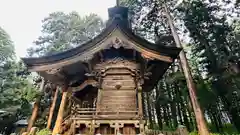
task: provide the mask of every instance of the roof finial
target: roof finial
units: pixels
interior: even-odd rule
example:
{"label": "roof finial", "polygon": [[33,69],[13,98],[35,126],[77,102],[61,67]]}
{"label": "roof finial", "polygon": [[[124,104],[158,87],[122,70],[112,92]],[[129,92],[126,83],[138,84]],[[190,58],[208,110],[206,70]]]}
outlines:
{"label": "roof finial", "polygon": [[116,6],[118,7],[120,4],[119,0],[116,0]]}

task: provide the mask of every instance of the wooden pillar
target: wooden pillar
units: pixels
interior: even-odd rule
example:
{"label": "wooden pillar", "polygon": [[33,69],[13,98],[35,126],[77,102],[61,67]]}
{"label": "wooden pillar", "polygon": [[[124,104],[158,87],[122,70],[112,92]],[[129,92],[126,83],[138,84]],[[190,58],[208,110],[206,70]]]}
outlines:
{"label": "wooden pillar", "polygon": [[121,128],[120,123],[116,123],[118,122],[114,123],[115,125],[112,125],[113,123],[109,125],[111,126],[109,127],[113,127],[114,129],[114,135],[118,135],[119,132],[120,134],[120,126]]}
{"label": "wooden pillar", "polygon": [[143,118],[143,111],[142,98],[142,88],[140,85],[138,88],[138,114],[141,119]]}
{"label": "wooden pillar", "polygon": [[[193,80],[193,79],[189,66],[186,56],[183,50],[182,52],[181,50],[180,55],[180,60],[183,70],[186,80],[190,96],[190,97],[195,115],[198,129],[199,134],[202,135],[209,135],[209,132],[205,121],[204,116],[197,99],[196,92],[196,86]],[[182,45],[178,35],[172,19],[166,4],[164,0],[163,4],[165,11],[166,17],[168,20],[169,25],[177,47],[182,47]]]}
{"label": "wooden pillar", "polygon": [[141,119],[139,127],[140,133],[141,135],[145,135],[145,134],[144,121],[142,120]]}
{"label": "wooden pillar", "polygon": [[[34,104],[31,117],[29,121],[28,122],[27,132],[31,132],[30,131],[34,124],[37,118],[38,114],[39,106],[41,98],[41,94],[39,97],[38,96]],[[40,92],[42,95],[42,93],[44,89],[45,83],[43,79],[42,80],[40,88]]]}
{"label": "wooden pillar", "polygon": [[27,133],[28,131],[29,133],[34,124],[37,118],[39,108],[40,100],[41,99],[37,98],[34,104],[31,117],[28,123]]}
{"label": "wooden pillar", "polygon": [[102,91],[99,87],[98,91],[97,100],[96,107],[96,111],[95,115],[98,115],[98,112],[100,112],[100,108],[101,96],[101,91]]}
{"label": "wooden pillar", "polygon": [[144,135],[144,129],[143,114],[143,110],[142,95],[142,87],[139,81],[138,86],[138,114],[140,118],[140,122],[139,120],[140,126],[139,125],[140,134],[143,135]]}
{"label": "wooden pillar", "polygon": [[47,124],[47,128],[50,129],[51,127],[52,119],[55,107],[58,95],[58,90],[59,92],[58,88],[59,87],[57,87],[55,92],[53,100],[49,111],[49,115]]}
{"label": "wooden pillar", "polygon": [[95,127],[96,129],[95,124],[95,120],[92,120],[91,127],[91,134],[94,135],[95,131]]}
{"label": "wooden pillar", "polygon": [[77,134],[76,133],[76,120],[73,120],[73,128],[72,126],[73,130],[72,128],[73,132],[72,130],[73,135]]}
{"label": "wooden pillar", "polygon": [[88,135],[94,135],[95,129],[95,120],[93,120],[89,123],[85,123],[86,126],[88,131]]}
{"label": "wooden pillar", "polygon": [[55,123],[55,126],[53,130],[52,135],[56,135],[60,133],[61,129],[61,127],[63,120],[65,109],[65,108],[67,101],[68,91],[68,87],[65,87],[61,90],[63,91],[62,96],[61,102],[58,113],[57,119]]}

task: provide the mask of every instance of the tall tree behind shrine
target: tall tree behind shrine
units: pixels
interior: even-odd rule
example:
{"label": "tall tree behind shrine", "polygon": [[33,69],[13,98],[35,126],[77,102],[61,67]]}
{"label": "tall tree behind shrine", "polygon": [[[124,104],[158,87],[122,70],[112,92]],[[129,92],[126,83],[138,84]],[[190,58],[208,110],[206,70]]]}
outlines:
{"label": "tall tree behind shrine", "polygon": [[66,14],[62,12],[56,12],[52,13],[47,17],[43,20],[42,29],[42,36],[39,36],[37,40],[34,42],[34,46],[28,49],[28,52],[29,56],[38,56],[49,55],[66,50],[70,49],[79,45],[93,38],[100,33],[105,26],[104,23],[100,17],[94,14],[92,14],[83,17],[79,16],[77,12],[72,12],[68,14]]}
{"label": "tall tree behind shrine", "polygon": [[[223,132],[229,119],[232,124],[239,130],[239,109],[239,85],[239,52],[239,32],[238,34],[239,22],[238,16],[240,9],[234,5],[236,5],[235,1],[227,2],[228,1],[215,0],[210,3],[198,0],[194,1],[184,1],[180,3],[176,0],[166,2],[174,19],[174,24],[180,37],[187,46],[188,58],[190,58],[191,66],[193,72],[194,80],[197,84],[197,94],[201,107],[206,115],[211,119],[212,126],[209,127],[212,131]],[[131,11],[132,26],[136,33],[152,41],[159,42],[172,41],[174,39],[170,36],[170,30],[168,26],[163,14],[161,15],[162,7],[157,6],[158,1],[148,0],[139,2],[139,1],[130,0],[126,1],[122,1],[121,4],[130,6]],[[162,104],[173,106],[176,106],[178,117],[183,118],[178,120],[178,123],[183,124],[190,129],[195,128],[192,124],[194,120],[189,113],[192,114],[191,104],[186,104],[190,102],[186,90],[186,86],[183,75],[177,63],[165,76],[164,81],[155,89],[161,93],[165,93],[170,96],[163,94],[156,98],[156,107],[154,111],[158,112],[158,110],[166,110]],[[162,118],[156,122],[160,129],[170,122],[174,121],[175,115],[171,113],[176,108],[165,111],[167,113],[157,113],[157,118]],[[175,128],[174,123],[167,126],[169,128]],[[167,120],[168,115],[170,115],[173,119]],[[176,2],[179,5],[176,7]],[[176,90],[178,87],[180,91]]]}

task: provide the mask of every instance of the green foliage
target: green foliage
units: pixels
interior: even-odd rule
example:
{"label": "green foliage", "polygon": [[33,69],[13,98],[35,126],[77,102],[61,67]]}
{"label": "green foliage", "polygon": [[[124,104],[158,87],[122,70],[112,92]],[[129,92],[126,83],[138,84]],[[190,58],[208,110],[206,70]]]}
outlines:
{"label": "green foliage", "polygon": [[14,47],[13,43],[10,38],[8,34],[1,28],[0,29],[0,65],[4,64],[5,62],[13,59],[14,57]]}
{"label": "green foliage", "polygon": [[38,135],[50,135],[51,133],[52,132],[48,129],[43,129],[39,131],[35,134]]}
{"label": "green foliage", "polygon": [[10,38],[5,31],[0,28],[0,62],[0,94],[1,92],[0,99],[0,109],[8,108],[12,108],[14,105],[15,111],[13,110],[14,113],[18,109],[22,111],[23,111],[27,108],[29,108],[29,106],[28,102],[34,101],[33,100],[34,96],[35,97],[36,93],[34,88],[26,78],[28,74],[27,73],[20,75],[18,75],[19,71],[23,71],[24,67],[22,63],[20,62],[15,62],[13,58],[15,58],[14,47]]}
{"label": "green foliage", "polygon": [[18,77],[17,72],[22,70],[23,67],[19,67],[22,66],[18,63],[12,62],[8,62],[8,63],[3,65],[2,72],[0,72],[0,75],[2,75],[2,84],[0,81],[0,83],[2,87],[0,89],[1,93],[2,93],[0,97],[0,108],[3,108],[8,107],[12,105],[23,105],[27,103],[25,102],[32,102],[37,95],[38,94],[36,90],[29,80],[23,76],[19,76]]}
{"label": "green foliage", "polygon": [[52,13],[47,17],[43,20],[42,31],[42,36],[41,36],[34,42],[35,44],[36,45],[28,49],[28,54],[31,56],[39,56],[55,54],[55,53],[70,49],[79,45],[91,39],[101,32],[104,27],[104,23],[100,17],[94,14],[91,14],[87,16],[82,17],[76,12],[72,12],[68,14],[66,14],[62,12],[56,12]]}
{"label": "green foliage", "polygon": [[26,70],[21,62],[17,62],[13,59],[15,58],[14,47],[10,38],[5,31],[0,28],[0,94],[0,110],[5,112],[0,114],[0,132],[5,132],[6,134],[10,134],[13,123],[20,119],[26,119],[27,117],[30,113],[31,109],[31,103],[37,95],[38,94],[35,88],[32,84],[28,78],[29,73]]}
{"label": "green foliage", "polygon": [[[223,127],[222,132],[223,130],[225,134],[238,134],[238,132],[234,125],[230,124],[224,124]],[[218,129],[217,131],[216,128],[214,124],[212,124],[208,123],[208,126],[211,133],[218,133]]]}
{"label": "green foliage", "polygon": [[196,131],[192,132],[190,132],[189,135],[198,135],[198,132]]}
{"label": "green foliage", "polygon": [[1,28],[0,31],[0,44],[1,56],[0,71],[0,94],[1,92],[0,99],[0,109],[6,108],[11,108],[11,106],[20,106],[20,108],[24,110],[29,104],[27,103],[33,101],[37,93],[36,93],[35,89],[28,79],[27,80],[28,73],[22,71],[24,71],[25,70],[24,65],[20,62],[16,62],[12,59],[15,57],[14,48],[12,42],[7,34]]}

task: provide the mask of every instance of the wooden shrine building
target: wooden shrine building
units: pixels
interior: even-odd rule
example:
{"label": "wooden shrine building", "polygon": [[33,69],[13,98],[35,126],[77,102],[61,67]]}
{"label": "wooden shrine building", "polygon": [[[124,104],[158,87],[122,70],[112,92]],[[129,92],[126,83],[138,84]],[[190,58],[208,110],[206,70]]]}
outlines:
{"label": "wooden shrine building", "polygon": [[[106,27],[103,32],[91,40],[75,48],[49,56],[45,56],[36,58],[22,58],[30,72],[36,72],[46,80],[55,84],[61,87],[63,92],[61,103],[53,132],[53,135],[63,132],[63,126],[66,120],[70,121],[69,129],[72,131],[68,134],[95,134],[99,133],[103,135],[108,134],[115,134],[119,133],[124,134],[144,134],[144,128],[145,122],[143,110],[142,92],[151,91],[177,56],[181,50],[180,48],[160,45],[151,43],[135,35],[131,30],[128,15],[128,8],[117,6],[109,9],[109,19]],[[71,101],[71,111],[66,109],[66,105]],[[64,113],[69,112],[69,114]]]}

